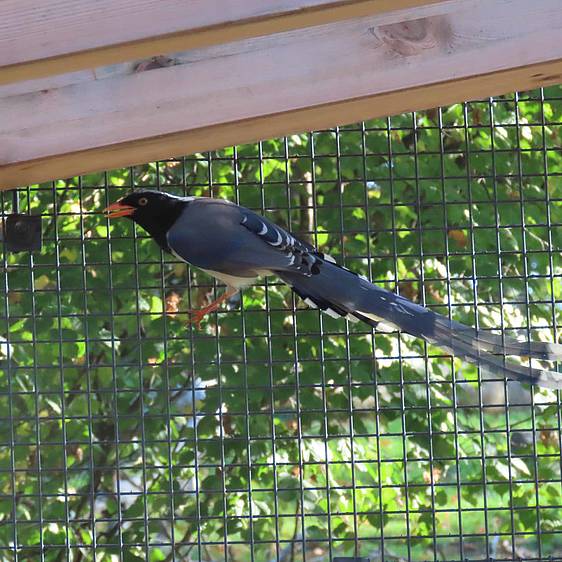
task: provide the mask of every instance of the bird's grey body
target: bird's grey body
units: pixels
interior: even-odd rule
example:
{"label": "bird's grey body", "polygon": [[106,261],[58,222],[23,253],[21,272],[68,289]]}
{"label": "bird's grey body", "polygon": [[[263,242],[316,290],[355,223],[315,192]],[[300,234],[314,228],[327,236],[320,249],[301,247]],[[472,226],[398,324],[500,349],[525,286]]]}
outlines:
{"label": "bird's grey body", "polygon": [[309,273],[308,269],[303,267],[303,260],[296,257],[297,253],[308,258],[311,265],[320,259],[310,253],[313,247],[298,240],[284,230],[249,210],[221,199],[197,198],[190,201],[172,227],[168,230],[167,239],[170,249],[184,261],[210,272],[223,281],[230,277],[229,285],[238,288],[251,284],[257,277],[285,271]]}
{"label": "bird's grey body", "polygon": [[[186,198],[166,232],[165,242],[159,241],[161,246],[181,259],[208,272],[235,290],[248,285],[261,275],[276,275],[289,285],[310,306],[316,307],[333,316],[340,316],[353,321],[360,320],[375,327],[380,323],[424,339],[459,357],[521,382],[533,383],[552,388],[562,388],[562,374],[507,362],[503,356],[512,355],[552,361],[562,360],[562,345],[539,342],[521,342],[513,338],[483,332],[456,322],[371,283],[365,278],[339,265],[331,258],[318,251],[312,246],[250,210],[220,199],[198,198]],[[137,220],[150,232],[152,228]]]}

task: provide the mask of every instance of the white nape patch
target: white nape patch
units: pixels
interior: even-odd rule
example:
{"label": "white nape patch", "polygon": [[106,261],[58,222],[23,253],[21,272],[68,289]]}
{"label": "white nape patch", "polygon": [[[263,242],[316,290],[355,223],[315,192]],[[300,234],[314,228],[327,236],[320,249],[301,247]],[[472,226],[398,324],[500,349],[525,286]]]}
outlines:
{"label": "white nape patch", "polygon": [[326,309],[322,311],[324,312],[330,316],[331,317],[336,319],[340,319],[341,317],[341,315],[337,313],[337,312],[330,308],[326,308]]}
{"label": "white nape patch", "polygon": [[[198,199],[198,197],[192,196],[183,196],[167,193],[165,194],[170,198],[179,200],[187,202],[192,201],[196,199]],[[160,191],[156,191],[156,193],[165,193]]]}
{"label": "white nape patch", "polygon": [[323,255],[323,259],[328,262],[331,263],[336,263],[336,261],[333,257],[329,255],[324,253]]}
{"label": "white nape patch", "polygon": [[258,234],[260,236],[265,234],[268,230],[268,228],[266,224],[264,223],[262,223],[262,228]]}
{"label": "white nape patch", "polygon": [[308,297],[304,299],[305,304],[306,304],[311,308],[316,309],[319,307]]}

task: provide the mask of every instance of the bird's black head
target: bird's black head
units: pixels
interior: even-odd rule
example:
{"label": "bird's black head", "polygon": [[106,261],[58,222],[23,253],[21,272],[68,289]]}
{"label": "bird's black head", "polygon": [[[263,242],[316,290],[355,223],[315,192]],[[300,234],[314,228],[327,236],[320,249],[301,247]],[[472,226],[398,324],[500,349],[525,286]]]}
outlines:
{"label": "bird's black head", "polygon": [[170,252],[166,238],[167,231],[171,228],[191,199],[186,197],[179,197],[162,192],[150,190],[138,190],[124,196],[103,211],[107,218],[128,217],[145,229],[150,234],[163,250]]}

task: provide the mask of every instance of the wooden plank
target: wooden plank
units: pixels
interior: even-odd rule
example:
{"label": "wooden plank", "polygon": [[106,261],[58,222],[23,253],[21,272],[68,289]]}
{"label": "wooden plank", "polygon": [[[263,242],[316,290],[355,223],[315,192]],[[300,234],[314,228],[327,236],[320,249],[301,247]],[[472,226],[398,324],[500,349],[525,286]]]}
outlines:
{"label": "wooden plank", "polygon": [[369,117],[374,118],[409,111],[433,108],[439,105],[456,103],[461,99],[479,99],[483,90],[489,95],[497,95],[519,89],[526,90],[562,82],[562,58],[556,61],[447,82],[408,89],[279,114],[212,126],[112,145],[77,151],[51,157],[0,166],[0,190],[103,170],[123,167],[169,158],[173,155],[191,154],[200,151],[212,150],[237,143],[253,142],[261,139],[277,137],[305,130],[313,130],[356,122]]}
{"label": "wooden plank", "polygon": [[398,9],[410,8],[444,0],[95,0],[2,0],[0,4],[0,85],[131,60],[270,34]]}
{"label": "wooden plank", "polygon": [[526,0],[457,0],[409,11],[401,11],[193,51],[189,63],[102,79],[79,82],[50,90],[4,97],[0,87],[0,185],[4,188],[199,151],[378,116],[562,82],[562,42],[558,41],[562,20],[558,0],[546,0],[532,5]]}

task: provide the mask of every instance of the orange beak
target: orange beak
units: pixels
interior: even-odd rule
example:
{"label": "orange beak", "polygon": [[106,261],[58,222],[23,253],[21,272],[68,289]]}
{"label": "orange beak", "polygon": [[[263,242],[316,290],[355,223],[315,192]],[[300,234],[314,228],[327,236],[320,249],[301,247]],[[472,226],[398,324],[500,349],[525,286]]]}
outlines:
{"label": "orange beak", "polygon": [[110,219],[115,218],[127,216],[131,216],[135,211],[135,207],[123,204],[118,201],[105,208],[103,212],[106,217]]}

